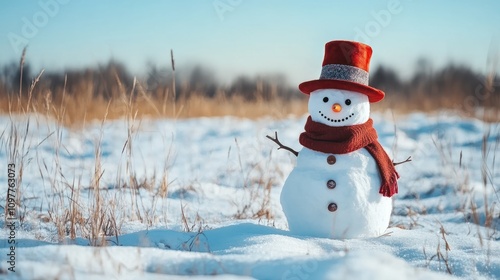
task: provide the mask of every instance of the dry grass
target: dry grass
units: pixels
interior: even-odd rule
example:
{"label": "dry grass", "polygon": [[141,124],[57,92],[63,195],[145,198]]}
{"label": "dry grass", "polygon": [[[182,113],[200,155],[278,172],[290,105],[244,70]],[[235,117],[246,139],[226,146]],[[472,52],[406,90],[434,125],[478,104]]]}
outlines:
{"label": "dry grass", "polygon": [[[131,100],[121,100],[124,110],[119,116],[126,115],[128,125],[128,137],[123,146],[126,167],[124,176],[117,174],[117,180],[113,188],[118,191],[109,192],[107,186],[103,186],[101,179],[104,172],[101,163],[103,127],[108,118],[112,102],[97,102],[98,99],[88,96],[68,97],[64,90],[55,103],[50,93],[44,96],[37,96],[33,94],[42,73],[30,85],[27,96],[22,96],[22,86],[18,95],[9,94],[2,106],[11,117],[10,128],[1,135],[1,140],[5,141],[10,163],[15,164],[17,173],[16,191],[16,202],[19,218],[35,212],[41,223],[52,223],[57,233],[57,240],[61,242],[67,238],[74,239],[78,237],[86,238],[91,246],[104,246],[113,241],[109,237],[114,236],[117,244],[123,221],[137,220],[150,226],[162,215],[155,212],[158,200],[166,199],[168,186],[168,162],[165,162],[163,173],[158,181],[155,174],[152,178],[137,178],[132,163],[132,140],[137,130],[137,113]],[[69,182],[62,170],[60,155],[64,148],[63,137],[63,125],[74,125],[87,119],[86,105],[80,104],[99,104],[103,106],[90,106],[98,116],[91,117],[101,120],[101,129],[98,139],[95,139],[94,166],[87,182],[80,177]],[[21,202],[25,200],[22,181],[24,169],[28,161],[37,164],[39,175],[44,184],[49,185],[49,194],[45,194],[48,202],[47,210],[28,210],[21,208]],[[53,117],[57,122],[55,129],[38,144],[27,140],[30,136],[30,125],[37,123],[40,116]],[[36,147],[49,138],[53,139],[54,157],[47,159],[39,156]],[[146,189],[152,197],[152,207],[144,205],[138,193],[141,188]],[[12,118],[16,114],[25,116],[21,119]],[[82,197],[86,192],[89,197],[86,201]],[[21,69],[24,59],[24,55],[21,61]],[[124,182],[121,178],[129,178]],[[168,154],[164,160],[169,160]]]}
{"label": "dry grass", "polygon": [[[147,178],[140,178],[136,176],[132,162],[131,141],[134,137],[136,121],[132,119],[129,124],[129,134],[124,146],[123,162],[117,164],[126,166],[125,170],[120,170],[116,176],[116,182],[110,186],[103,183],[101,179],[105,171],[102,167],[102,137],[104,133],[103,126],[106,120],[106,116],[102,119],[100,135],[95,141],[93,169],[88,171],[90,176],[86,179],[82,179],[82,175],[69,181],[61,166],[60,156],[65,144],[61,142],[63,130],[62,123],[58,124],[48,137],[54,139],[54,155],[50,159],[39,156],[36,147],[42,143],[34,143],[25,140],[30,137],[29,128],[36,119],[27,116],[23,121],[12,120],[7,150],[10,154],[9,162],[16,164],[17,177],[16,202],[20,215],[29,215],[34,213],[41,223],[51,223],[57,233],[56,237],[39,237],[51,239],[55,238],[62,243],[68,238],[73,240],[79,237],[86,238],[91,246],[104,246],[111,242],[118,242],[118,237],[121,233],[121,226],[126,221],[138,221],[148,226],[152,226],[161,219],[165,217],[164,213],[157,213],[157,204],[166,199],[168,190],[169,156],[165,157],[163,173]],[[23,190],[22,175],[28,160],[38,166],[38,174],[43,182],[42,189],[47,189],[48,193],[40,192],[40,195],[45,195],[48,203],[47,210],[22,209],[22,202],[27,199]],[[150,198],[151,204],[144,202],[140,193],[142,189]]]}
{"label": "dry grass", "polygon": [[[0,113],[6,114],[15,113],[19,114],[35,112],[52,117],[64,125],[77,126],[96,120],[125,118],[131,111],[138,118],[184,118],[225,116],[229,115],[238,117],[255,118],[266,116],[281,118],[291,115],[302,115],[307,113],[307,96],[298,92],[290,93],[279,92],[276,87],[265,88],[260,85],[255,86],[256,90],[250,94],[217,89],[213,96],[207,96],[207,92],[192,90],[187,86],[177,93],[175,87],[175,71],[171,83],[149,91],[143,82],[133,78],[133,85],[126,87],[117,74],[108,80],[105,93],[96,85],[97,81],[89,78],[67,88],[67,76],[62,87],[54,88],[43,84],[43,70],[33,81],[27,89],[20,87],[19,92],[13,92],[0,87]],[[500,96],[493,83],[492,76],[488,76],[488,80],[483,84],[490,84],[490,88],[482,88],[465,96],[448,91],[434,98],[418,92],[414,95],[405,95],[395,92],[387,92],[386,98],[381,102],[372,104],[372,111],[391,111],[397,114],[405,114],[416,111],[431,112],[445,108],[465,116],[476,117],[489,122],[500,120],[500,110],[493,104],[500,104]]]}
{"label": "dry grass", "polygon": [[[188,107],[183,100],[175,102],[178,110],[175,116],[173,106],[158,106],[162,103],[149,96],[128,97],[124,94],[120,99],[105,100],[89,95],[77,97],[63,93],[59,99],[52,99],[51,94],[43,97],[31,94],[36,87],[38,81],[34,81],[26,99],[10,95],[5,107],[11,115],[19,114],[25,117],[18,120],[12,118],[10,130],[3,133],[2,140],[7,139],[7,150],[10,155],[10,162],[15,163],[18,171],[16,196],[18,209],[25,198],[22,186],[23,171],[28,159],[38,166],[38,173],[49,193],[45,194],[48,205],[47,210],[36,210],[32,209],[20,211],[21,215],[35,214],[41,223],[50,223],[58,235],[53,237],[38,236],[42,239],[54,239],[64,243],[67,239],[74,240],[79,237],[87,239],[90,246],[105,246],[110,243],[119,243],[118,237],[123,233],[121,227],[125,222],[136,221],[147,226],[154,226],[160,221],[167,223],[167,213],[157,211],[162,208],[156,205],[166,205],[169,189],[170,150],[165,156],[162,173],[143,178],[138,177],[135,172],[133,143],[141,122],[141,117],[178,117],[201,112],[199,108],[204,109],[203,114],[227,114],[229,108],[236,115],[248,117],[249,113],[244,112],[220,103],[216,99],[205,99],[194,94],[189,100],[196,100],[200,105],[198,109],[192,102]],[[70,182],[62,171],[60,156],[65,148],[62,142],[65,125],[80,125],[92,119],[101,120],[101,130],[95,142],[93,166],[92,170],[88,170],[90,176],[81,175]],[[127,138],[124,143],[115,143],[122,146],[122,157],[116,177],[116,182],[105,185],[101,179],[105,171],[102,167],[102,138],[104,134],[104,123],[111,118],[124,118],[127,124]],[[250,197],[246,204],[234,216],[272,219],[270,196],[272,180],[264,178],[266,167],[257,162],[245,180]],[[56,120],[56,126],[42,142],[49,138],[53,139],[54,156],[50,158],[39,157],[36,147],[41,144],[28,141],[31,123],[39,123],[39,117],[50,117]],[[194,219],[189,217],[181,204],[181,218],[187,231],[204,231],[203,220],[198,214]],[[250,103],[264,109],[273,106],[262,101]],[[215,112],[214,108],[225,107],[227,111]],[[242,99],[238,99],[243,106],[248,104]],[[87,106],[94,113],[85,112]]]}
{"label": "dry grass", "polygon": [[80,78],[69,86],[68,75],[64,76],[64,80],[59,87],[52,87],[44,83],[42,70],[31,83],[28,89],[22,87],[23,71],[26,53],[24,50],[20,62],[20,79],[18,91],[8,90],[0,85],[0,114],[19,114],[36,113],[52,117],[62,124],[68,126],[79,126],[93,120],[128,118],[133,117],[139,119],[146,117],[151,118],[181,118],[225,116],[229,115],[238,117],[255,118],[264,116],[283,117],[293,114],[299,115],[307,112],[307,104],[305,95],[299,94],[285,99],[277,90],[276,85],[266,88],[259,84],[250,96],[243,97],[243,94],[236,92],[227,92],[221,89],[216,91],[214,96],[208,97],[205,92],[196,91],[185,87],[180,93],[176,91],[175,67],[173,53],[171,51],[172,79],[168,84],[149,91],[142,82],[134,78],[131,88],[125,85],[116,69],[111,69],[106,72],[107,77],[105,90],[95,83],[99,82],[91,77]]}
{"label": "dry grass", "polygon": [[[176,82],[176,71],[173,51],[171,51],[171,78],[148,89],[148,83],[129,76],[124,69],[116,65],[97,70],[81,70],[68,76],[47,74],[44,81],[44,70],[35,76],[29,86],[23,79],[26,57],[26,49],[24,49],[19,64],[19,82],[8,87],[6,81],[0,80],[0,114],[11,114],[38,113],[52,117],[64,125],[78,126],[93,120],[127,118],[132,112],[136,118],[180,118],[230,116],[250,118],[269,116],[280,118],[290,115],[301,115],[307,113],[307,96],[299,93],[298,89],[291,89],[280,80],[259,78],[247,81],[238,87],[225,87],[218,84],[212,85],[196,80]],[[406,87],[392,88],[390,82],[374,81],[380,88],[386,90],[386,97],[384,101],[372,105],[372,111],[391,111],[397,114],[405,114],[416,111],[430,112],[444,109],[453,110],[461,115],[476,117],[488,122],[500,120],[500,111],[497,106],[500,104],[499,79],[494,71],[482,78],[469,70],[451,65],[435,75],[424,73],[416,74],[414,81],[409,81]],[[200,82],[203,86],[197,87]]]}
{"label": "dry grass", "polygon": [[180,98],[174,102],[170,101],[165,102],[164,98],[160,98],[149,95],[145,92],[137,97],[131,98],[126,95],[110,99],[106,99],[101,96],[94,96],[89,92],[81,92],[56,98],[52,93],[48,92],[44,95],[39,95],[30,99],[25,97],[21,98],[15,97],[0,97],[0,113],[6,114],[11,113],[26,113],[35,112],[49,116],[68,126],[78,126],[93,120],[116,119],[127,117],[127,112],[134,112],[137,118],[181,118],[225,116],[229,115],[238,117],[255,118],[266,116],[281,118],[291,115],[301,115],[307,112],[307,101],[303,99],[295,99],[286,101],[280,98],[275,98],[268,100],[247,100],[237,95],[225,97],[222,93],[212,98],[195,93],[190,94],[187,98]]}
{"label": "dry grass", "polygon": [[[270,160],[272,159],[271,154],[265,162],[252,162],[245,166],[243,165],[240,148],[236,139],[235,142],[237,149],[239,167],[233,171],[240,173],[242,183],[242,187],[245,192],[245,195],[242,201],[235,201],[231,202],[236,206],[237,212],[232,216],[236,219],[261,219],[269,221],[274,219],[274,213],[271,201],[271,195],[272,189],[276,184],[276,178],[284,175],[278,164],[274,166]],[[232,171],[229,169],[228,173]]]}
{"label": "dry grass", "polygon": [[[302,115],[307,113],[307,96],[298,94],[296,98],[286,99],[282,97],[263,98],[263,93],[256,92],[257,99],[249,100],[237,94],[232,94],[228,96],[222,91],[213,97],[208,97],[199,92],[191,92],[174,100],[167,88],[164,97],[145,91],[137,81],[134,95],[128,92],[107,99],[99,95],[94,97],[92,89],[83,87],[78,92],[68,93],[64,92],[58,93],[47,91],[20,97],[14,94],[0,95],[0,114],[12,114],[39,113],[55,119],[66,126],[74,126],[78,127],[88,122],[96,120],[126,118],[129,112],[133,112],[138,119],[145,118],[184,118],[230,116],[249,118],[253,119],[268,116],[276,118],[282,118],[292,115]],[[425,105],[431,101],[424,99],[404,100],[389,97],[383,101],[372,105],[372,111],[391,111],[396,114],[401,115],[413,112],[432,112],[444,107]],[[450,103],[449,106],[443,106],[463,116],[479,118],[488,122],[495,122],[500,120],[500,110],[493,108],[477,110],[464,110]]]}
{"label": "dry grass", "polygon": [[[426,264],[426,267],[430,267],[431,263],[434,261],[438,263],[438,270],[443,271],[442,265],[444,265],[447,273],[451,275],[453,274],[451,265],[449,261],[449,251],[451,251],[451,248],[446,238],[447,233],[444,228],[442,224],[440,224],[439,232],[441,236],[438,236],[438,242],[436,248],[436,253],[428,258],[425,246],[423,248],[423,253]],[[444,243],[445,251],[443,255],[441,247],[441,239]]]}

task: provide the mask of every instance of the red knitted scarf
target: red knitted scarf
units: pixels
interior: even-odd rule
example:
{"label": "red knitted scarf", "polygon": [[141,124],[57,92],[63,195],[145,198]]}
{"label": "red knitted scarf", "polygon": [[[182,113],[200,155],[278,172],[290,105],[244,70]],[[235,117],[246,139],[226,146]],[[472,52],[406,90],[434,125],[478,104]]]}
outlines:
{"label": "red knitted scarf", "polygon": [[299,142],[304,146],[310,149],[324,153],[343,154],[352,152],[359,149],[364,148],[369,152],[376,161],[381,177],[382,184],[379,191],[383,196],[390,197],[398,192],[397,180],[399,176],[392,162],[378,141],[377,133],[373,126],[373,120],[369,119],[366,123],[357,125],[338,127],[331,127],[327,125],[312,121],[310,115],[305,126],[305,132],[300,135]]}

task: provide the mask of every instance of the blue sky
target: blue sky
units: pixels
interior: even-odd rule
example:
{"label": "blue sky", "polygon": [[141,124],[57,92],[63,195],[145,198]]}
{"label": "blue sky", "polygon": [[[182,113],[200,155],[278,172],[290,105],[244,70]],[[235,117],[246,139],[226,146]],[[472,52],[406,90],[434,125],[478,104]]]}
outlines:
{"label": "blue sky", "polygon": [[283,73],[294,84],[319,77],[325,42],[336,39],[358,40],[373,46],[372,69],[381,64],[391,66],[404,76],[411,74],[419,57],[428,57],[435,69],[449,62],[468,65],[479,71],[486,72],[488,68],[488,53],[499,53],[500,37],[500,1],[473,1],[457,0],[429,1],[419,0],[329,1],[281,0],[267,1],[235,0],[133,1],[61,0],[17,1],[11,0],[0,3],[0,65],[19,59],[19,52],[25,43],[29,44],[27,59],[35,69],[57,70],[105,63],[111,58],[124,62],[133,74],[141,75],[148,61],[162,67],[170,64],[170,49],[174,50],[177,68],[200,63],[214,70],[218,78],[226,82],[240,74]]}

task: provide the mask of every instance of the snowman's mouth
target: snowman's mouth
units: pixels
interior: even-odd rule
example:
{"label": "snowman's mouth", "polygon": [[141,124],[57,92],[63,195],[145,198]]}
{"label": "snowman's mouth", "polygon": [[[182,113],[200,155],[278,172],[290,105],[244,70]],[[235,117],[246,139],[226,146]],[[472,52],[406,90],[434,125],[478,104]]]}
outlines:
{"label": "snowman's mouth", "polygon": [[329,121],[333,123],[334,122],[343,122],[354,116],[354,113],[352,113],[348,116],[344,118],[340,119],[336,119],[330,118],[322,113],[323,112],[319,111],[320,114],[324,119]]}

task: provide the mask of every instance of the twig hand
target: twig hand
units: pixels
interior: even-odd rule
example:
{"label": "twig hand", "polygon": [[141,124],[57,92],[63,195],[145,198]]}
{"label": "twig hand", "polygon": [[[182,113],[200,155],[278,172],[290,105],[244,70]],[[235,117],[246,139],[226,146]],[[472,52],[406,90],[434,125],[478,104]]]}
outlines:
{"label": "twig hand", "polygon": [[279,146],[278,149],[283,149],[288,151],[292,153],[296,156],[298,156],[298,152],[291,148],[282,144],[278,139],[278,136],[276,131],[275,134],[275,138],[270,137],[272,136],[267,135],[265,136],[269,139],[274,142]]}
{"label": "twig hand", "polygon": [[406,160],[399,162],[394,162],[393,160],[393,165],[396,166],[400,164],[401,164],[412,161],[412,159],[410,155]]}

